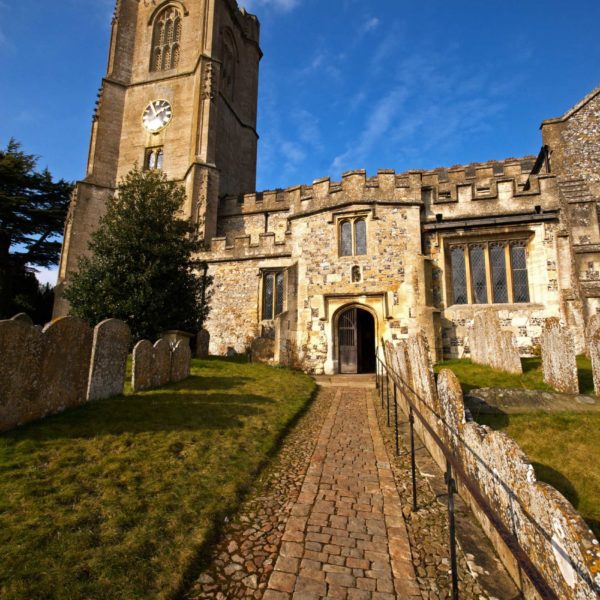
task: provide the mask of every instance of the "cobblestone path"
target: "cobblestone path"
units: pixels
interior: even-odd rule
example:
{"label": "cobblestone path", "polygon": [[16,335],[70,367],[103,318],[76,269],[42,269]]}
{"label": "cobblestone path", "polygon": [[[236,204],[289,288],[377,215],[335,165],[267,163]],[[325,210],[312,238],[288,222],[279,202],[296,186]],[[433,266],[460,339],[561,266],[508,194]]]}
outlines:
{"label": "cobblestone path", "polygon": [[421,597],[414,573],[408,539],[393,475],[376,419],[370,390],[338,388],[313,455],[299,496],[287,521],[279,556],[264,596],[264,600],[315,600],[322,598],[360,600],[392,600],[396,598]]}

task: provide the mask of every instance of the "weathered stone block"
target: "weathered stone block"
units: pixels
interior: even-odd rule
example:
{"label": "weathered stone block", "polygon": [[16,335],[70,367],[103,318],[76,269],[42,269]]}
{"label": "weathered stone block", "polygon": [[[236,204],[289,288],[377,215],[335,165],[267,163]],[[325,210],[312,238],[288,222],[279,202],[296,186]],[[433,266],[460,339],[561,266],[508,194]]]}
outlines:
{"label": "weathered stone block", "polygon": [[153,379],[153,387],[160,387],[165,385],[170,382],[171,374],[171,348],[169,343],[163,339],[159,339],[154,345],[154,356]]}
{"label": "weathered stone block", "polygon": [[198,332],[196,340],[196,357],[199,358],[204,359],[209,357],[210,334],[207,330],[203,329]]}
{"label": "weathered stone block", "polygon": [[450,447],[457,449],[460,448],[464,425],[466,424],[464,400],[460,382],[454,373],[448,369],[442,369],[438,375],[437,386],[439,402],[441,407],[441,414],[443,421],[443,438]]}
{"label": "weathered stone block", "polygon": [[600,397],[600,329],[598,329],[588,341],[588,346],[589,354],[591,359],[595,394]]}
{"label": "weathered stone block", "polygon": [[188,378],[190,374],[191,352],[189,345],[185,340],[179,340],[171,353],[171,361],[170,382],[179,382]]}
{"label": "weathered stone block", "polygon": [[586,342],[587,355],[591,358],[591,354],[590,347],[595,334],[600,330],[600,314],[593,314],[589,319],[586,326],[585,336]]}
{"label": "weathered stone block", "polygon": [[0,431],[8,430],[20,424],[38,418],[40,412],[37,407],[39,388],[43,338],[41,331],[30,324],[19,320],[0,321]]}
{"label": "weathered stone block", "polygon": [[43,330],[42,361],[40,375],[41,386],[40,391],[40,417],[59,410],[82,403],[86,399],[92,344],[92,330],[85,321],[75,317],[65,317],[54,321],[45,326]]}
{"label": "weathered stone block", "polygon": [[542,333],[541,343],[543,376],[544,382],[550,385],[560,392],[578,394],[579,389],[575,347],[573,335],[567,328],[562,326],[557,318],[548,318],[545,323]]}
{"label": "weathered stone block", "polygon": [[265,363],[269,363],[273,361],[275,350],[275,340],[270,338],[259,337],[254,339],[251,346],[251,358],[252,362]]}
{"label": "weathered stone block", "polygon": [[472,363],[486,365],[498,370],[516,374],[522,374],[522,366],[518,351],[513,339],[513,334],[509,331],[503,331],[497,314],[492,310],[484,310],[476,313],[469,335],[469,344]]}
{"label": "weathered stone block", "polygon": [[140,391],[152,388],[154,379],[153,375],[154,369],[154,346],[147,340],[141,340],[135,346],[133,350],[132,379],[132,387],[133,391]]}
{"label": "weathered stone block", "polygon": [[87,392],[87,401],[108,398],[122,394],[125,378],[126,364],[131,337],[129,327],[122,321],[115,319],[108,319],[97,325],[94,330],[90,371]]}

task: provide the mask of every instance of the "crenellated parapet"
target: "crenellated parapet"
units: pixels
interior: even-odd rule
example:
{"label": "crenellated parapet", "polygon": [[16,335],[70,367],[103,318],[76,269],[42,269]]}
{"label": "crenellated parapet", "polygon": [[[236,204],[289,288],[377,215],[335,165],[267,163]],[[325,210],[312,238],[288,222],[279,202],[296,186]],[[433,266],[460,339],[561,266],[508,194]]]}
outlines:
{"label": "crenellated parapet", "polygon": [[215,262],[227,260],[256,259],[290,256],[292,247],[291,242],[291,235],[288,231],[283,240],[277,239],[275,233],[268,232],[259,234],[258,238],[258,242],[253,242],[250,235],[243,235],[234,237],[232,243],[225,237],[216,237],[211,240],[210,250],[202,257],[210,262]]}

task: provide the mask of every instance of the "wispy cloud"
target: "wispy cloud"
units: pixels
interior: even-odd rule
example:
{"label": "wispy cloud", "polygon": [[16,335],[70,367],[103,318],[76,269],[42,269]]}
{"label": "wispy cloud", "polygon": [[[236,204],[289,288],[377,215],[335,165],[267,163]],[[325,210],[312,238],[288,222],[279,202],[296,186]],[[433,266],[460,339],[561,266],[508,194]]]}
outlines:
{"label": "wispy cloud", "polygon": [[239,0],[239,5],[250,12],[254,12],[260,8],[271,8],[280,12],[288,12],[296,8],[301,2],[301,0]]}
{"label": "wispy cloud", "polygon": [[364,33],[368,33],[373,31],[377,29],[380,23],[380,20],[376,17],[372,17],[365,22],[360,30]]}

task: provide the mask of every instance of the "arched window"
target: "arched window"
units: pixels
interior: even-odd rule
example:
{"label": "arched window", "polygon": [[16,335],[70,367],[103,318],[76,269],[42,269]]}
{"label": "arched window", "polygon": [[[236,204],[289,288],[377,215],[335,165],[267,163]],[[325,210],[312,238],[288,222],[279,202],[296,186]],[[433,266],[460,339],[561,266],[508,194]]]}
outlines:
{"label": "arched window", "polygon": [[179,62],[182,25],[181,14],[178,9],[171,7],[166,7],[156,18],[154,24],[150,71],[163,71],[172,69],[177,67]]}
{"label": "arched window", "polygon": [[164,151],[162,147],[158,147],[156,148],[151,148],[146,150],[145,159],[145,163],[144,165],[146,170],[162,170],[163,167]]}
{"label": "arched window", "polygon": [[340,245],[340,252],[341,256],[353,256],[352,224],[350,221],[345,221],[341,224]]}
{"label": "arched window", "polygon": [[367,255],[366,225],[366,221],[363,219],[359,219],[354,222],[355,230],[355,255]]}

